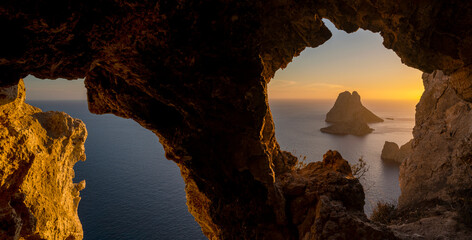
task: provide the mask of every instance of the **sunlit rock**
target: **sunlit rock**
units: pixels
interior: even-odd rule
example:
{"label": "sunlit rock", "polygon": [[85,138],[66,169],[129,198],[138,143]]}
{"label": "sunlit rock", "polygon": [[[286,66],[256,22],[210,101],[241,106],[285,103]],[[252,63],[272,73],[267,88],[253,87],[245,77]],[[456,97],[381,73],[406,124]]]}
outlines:
{"label": "sunlit rock", "polygon": [[416,124],[413,131],[414,138],[413,151],[400,167],[400,179],[401,194],[399,198],[399,210],[406,216],[418,216],[405,225],[394,226],[398,231],[421,234],[426,239],[470,239],[472,232],[470,227],[472,214],[472,189],[472,163],[471,159],[472,153],[472,103],[465,101],[455,89],[451,86],[453,79],[440,71],[436,71],[431,74],[423,73],[423,80],[425,90],[416,109]]}
{"label": "sunlit rock", "polygon": [[463,191],[468,191],[472,183],[472,164],[471,160],[472,152],[472,103],[463,100],[451,86],[451,78],[440,71],[436,71],[431,74],[423,74],[423,79],[425,90],[416,109],[416,124],[413,131],[415,144],[412,154],[402,165],[400,169],[400,181],[402,192],[399,201],[401,207],[405,207],[418,204],[425,201],[442,201],[451,203],[463,197]]}
{"label": "sunlit rock", "polygon": [[[82,227],[77,214],[77,208],[80,200],[79,191],[85,188],[85,181],[78,183],[73,183],[74,173],[73,167],[76,162],[85,160],[84,143],[88,133],[83,122],[73,118],[62,112],[43,112],[39,109],[25,103],[25,92],[24,85],[21,80],[18,85],[0,89],[2,100],[0,106],[0,239],[82,239],[83,235]],[[7,92],[6,97],[1,93]]]}

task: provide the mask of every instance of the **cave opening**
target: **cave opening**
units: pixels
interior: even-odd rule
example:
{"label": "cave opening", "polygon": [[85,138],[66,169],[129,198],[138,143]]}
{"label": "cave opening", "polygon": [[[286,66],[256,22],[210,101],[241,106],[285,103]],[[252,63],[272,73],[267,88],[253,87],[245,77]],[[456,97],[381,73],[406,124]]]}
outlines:
{"label": "cave opening", "polygon": [[26,91],[26,103],[39,108],[44,112],[49,111],[61,111],[84,122],[86,126],[88,134],[85,144],[86,160],[77,162],[74,166],[75,175],[74,182],[86,181],[86,188],[80,191],[81,199],[78,208],[78,213],[83,229],[85,239],[132,239],[136,237],[136,232],[142,232],[139,236],[143,238],[152,239],[158,236],[164,239],[205,239],[200,227],[189,212],[187,207],[183,180],[180,176],[180,172],[175,163],[166,159],[164,151],[157,136],[131,119],[126,119],[110,114],[95,115],[89,112],[84,79],[71,80],[61,79],[52,80],[44,79],[38,79],[30,75],[24,79]]}
{"label": "cave opening", "polygon": [[[328,19],[322,19],[333,35],[327,42],[315,48],[307,48],[284,69],[279,69],[268,85],[268,97],[274,120],[277,140],[283,149],[291,152],[300,159],[306,159],[307,162],[320,161],[324,153],[330,149],[339,151],[344,158],[352,164],[358,164],[358,159],[362,158],[366,163],[367,173],[360,179],[366,194],[365,211],[369,216],[378,201],[396,203],[400,194],[399,177],[399,163],[382,160],[381,154],[385,141],[394,142],[400,146],[405,145],[413,138],[412,131],[415,124],[415,107],[424,89],[421,80],[421,71],[404,65],[396,54],[382,45],[383,40],[380,34],[361,29],[349,34],[336,28]],[[385,121],[368,125],[375,131],[362,136],[349,135],[337,135],[320,132],[320,129],[332,124],[325,122],[326,113],[332,108],[338,94],[345,91],[357,91],[360,95],[362,104]]]}
{"label": "cave opening", "polygon": [[[135,120],[160,137],[168,158],[176,162],[186,183],[187,205],[209,239],[328,239],[332,238],[361,239],[433,238],[469,239],[470,228],[459,237],[460,224],[470,220],[470,160],[472,146],[470,122],[472,109],[471,72],[471,27],[472,4],[466,1],[315,1],[277,1],[261,3],[251,1],[227,2],[205,2],[183,1],[178,4],[162,1],[127,4],[119,1],[78,4],[65,2],[53,8],[55,1],[29,5],[7,0],[2,6],[0,25],[6,26],[6,41],[0,61],[1,72],[0,107],[5,111],[0,120],[10,128],[0,128],[0,136],[6,146],[1,164],[5,184],[1,188],[1,233],[18,238],[36,238],[53,239],[52,235],[82,239],[82,227],[77,216],[45,215],[43,209],[55,214],[61,206],[51,206],[49,199],[40,198],[50,175],[42,173],[48,170],[63,173],[61,166],[45,170],[43,161],[60,159],[47,154],[53,144],[43,144],[35,139],[49,140],[49,135],[66,136],[69,131],[56,131],[54,114],[42,113],[16,101],[25,94],[16,94],[23,84],[13,85],[28,74],[50,78],[87,76],[91,110],[96,113],[111,113]],[[322,17],[330,18],[342,29],[351,33],[359,27],[381,32],[387,48],[394,50],[406,64],[422,70],[425,92],[417,106],[414,154],[400,169],[402,188],[399,204],[403,210],[413,209],[425,214],[407,216],[412,223],[386,227],[369,221],[363,212],[364,194],[358,181],[353,179],[346,162],[337,154],[330,152],[322,162],[310,164],[301,171],[293,171],[294,157],[281,150],[275,136],[274,125],[267,101],[266,84],[278,68],[285,65],[306,46],[317,46],[327,40],[329,31],[319,22]],[[65,201],[74,206],[80,186],[70,184],[66,187],[71,191]],[[71,137],[63,141],[52,137],[59,154],[71,148],[61,144],[73,142]],[[37,149],[27,147],[25,140],[48,155],[32,163]],[[85,137],[81,129],[76,158],[81,158],[80,144]],[[163,110],[172,114],[159,119],[153,114]],[[38,123],[39,116],[49,116],[51,121]],[[58,216],[67,224],[50,224]],[[65,177],[70,181],[72,175],[69,167]],[[65,199],[59,194],[52,194],[53,199]],[[32,177],[22,181],[27,172],[32,173]],[[469,212],[461,218],[462,206]],[[51,8],[63,14],[51,14]],[[48,181],[60,186],[61,181]],[[39,193],[34,186],[40,186]]]}

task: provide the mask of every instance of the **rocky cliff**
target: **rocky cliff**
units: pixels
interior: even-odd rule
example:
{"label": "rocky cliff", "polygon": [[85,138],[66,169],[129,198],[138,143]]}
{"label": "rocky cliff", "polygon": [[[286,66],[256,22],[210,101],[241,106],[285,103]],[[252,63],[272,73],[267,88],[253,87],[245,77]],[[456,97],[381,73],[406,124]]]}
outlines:
{"label": "rocky cliff", "polygon": [[[431,74],[423,74],[423,80],[425,91],[416,109],[416,123],[413,132],[415,142],[412,154],[400,167],[400,181],[402,192],[399,201],[401,207],[407,207],[413,205],[419,205],[423,202],[434,202],[452,204],[463,198],[468,198],[472,195],[471,187],[472,181],[472,103],[466,101],[461,98],[452,86],[454,76],[450,77],[445,75],[440,71],[436,71]],[[471,195],[463,195],[469,192]]]}
{"label": "rocky cliff", "polygon": [[85,181],[78,183],[73,183],[74,173],[73,167],[76,162],[85,160],[84,145],[87,133],[84,123],[61,112],[43,112],[39,109],[24,103],[25,97],[25,90],[22,80],[18,85],[10,87],[0,88],[0,239],[82,239],[83,235],[82,227],[77,214],[77,208],[80,200],[79,191],[85,187]]}
{"label": "rocky cliff", "polygon": [[[105,0],[92,1],[54,0],[27,1],[5,0],[0,2],[0,24],[4,33],[0,47],[0,85],[9,87],[17,84],[19,79],[30,74],[40,78],[85,78],[90,111],[99,114],[110,113],[135,120],[158,136],[165,149],[167,158],[177,163],[185,180],[189,209],[200,224],[204,233],[211,239],[259,239],[274,236],[286,239],[297,239],[307,234],[291,224],[292,210],[286,205],[289,201],[280,184],[283,174],[291,174],[296,182],[297,174],[292,170],[296,159],[288,153],[281,150],[275,137],[274,126],[267,98],[267,85],[277,69],[283,68],[306,47],[316,47],[328,40],[331,34],[320,19],[328,18],[340,29],[351,32],[361,28],[381,33],[385,47],[394,51],[405,64],[429,73],[438,68],[451,76],[449,89],[457,93],[458,112],[472,100],[471,81],[472,47],[472,1],[452,0],[424,1],[350,0],[290,1],[286,0],[274,1],[223,0],[133,1]],[[424,155],[430,159],[406,161],[403,177],[402,184],[406,189],[400,203],[405,205],[421,201],[411,194],[423,180],[438,179],[454,172],[456,178],[467,176],[462,164],[451,168],[441,155]],[[437,124],[424,117],[417,125],[416,149],[452,147],[441,142],[421,140],[441,134],[436,131],[419,130],[424,126]],[[448,151],[438,150],[438,154],[458,153],[461,159],[469,159],[464,154],[470,147],[466,143]],[[347,216],[346,208],[334,201],[326,203],[339,207],[339,211],[334,211],[328,216]],[[342,218],[335,221],[324,218],[327,232],[338,228]],[[333,195],[342,196],[344,191],[351,192],[354,185],[349,184],[342,188],[333,187]],[[436,102],[432,97],[433,102],[425,103],[421,109],[434,109]],[[453,129],[461,126],[457,118],[448,120]],[[359,203],[361,195],[356,193],[349,202]],[[311,239],[320,239],[322,235],[315,229]],[[427,110],[437,122],[443,121],[434,115],[440,113]],[[415,169],[423,169],[424,165],[428,170],[415,176]],[[436,194],[424,187],[427,198]],[[444,182],[436,188],[444,192]],[[340,228],[345,235],[350,233],[348,229]],[[455,169],[449,173],[440,169]],[[324,201],[316,201],[316,205],[322,205]],[[69,227],[76,226],[71,219]]]}
{"label": "rocky cliff", "polygon": [[352,94],[347,91],[340,93],[333,106],[327,114],[325,121],[333,124],[319,130],[326,133],[343,135],[350,134],[360,136],[365,135],[374,131],[366,124],[369,123],[382,122],[384,121],[362,105],[359,94],[354,90]]}

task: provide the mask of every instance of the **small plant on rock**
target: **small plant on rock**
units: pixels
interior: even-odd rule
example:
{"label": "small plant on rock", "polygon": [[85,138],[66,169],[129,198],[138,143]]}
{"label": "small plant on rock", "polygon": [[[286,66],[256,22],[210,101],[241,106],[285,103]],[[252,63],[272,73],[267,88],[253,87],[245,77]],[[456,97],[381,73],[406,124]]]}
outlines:
{"label": "small plant on rock", "polygon": [[306,161],[307,157],[305,156],[300,155],[297,160],[297,162],[294,169],[299,170],[306,167],[308,164],[307,159]]}
{"label": "small plant on rock", "polygon": [[356,164],[351,165],[351,169],[353,176],[357,178],[358,179],[362,179],[368,171],[369,169],[369,167],[362,157],[361,157]]}
{"label": "small plant on rock", "polygon": [[381,201],[379,201],[374,209],[372,214],[370,218],[373,221],[378,222],[384,224],[389,224],[396,217],[397,209],[395,205],[395,204],[387,202]]}

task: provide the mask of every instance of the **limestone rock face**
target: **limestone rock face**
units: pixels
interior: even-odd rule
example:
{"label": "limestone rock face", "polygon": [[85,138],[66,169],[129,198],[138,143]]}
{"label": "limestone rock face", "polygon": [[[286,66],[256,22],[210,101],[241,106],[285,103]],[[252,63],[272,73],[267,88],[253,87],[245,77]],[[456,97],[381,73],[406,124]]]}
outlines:
{"label": "limestone rock face", "polygon": [[400,164],[412,153],[412,149],[413,139],[411,140],[400,147],[395,143],[393,142],[385,141],[382,151],[381,155],[381,159],[387,161],[396,163]]}
{"label": "limestone rock face", "polygon": [[371,133],[373,130],[366,124],[369,123],[382,122],[384,121],[362,105],[359,94],[354,90],[352,94],[347,91],[340,93],[334,105],[327,114],[325,121],[333,124],[319,130],[323,132],[333,134],[344,135],[349,134],[361,136]]}
{"label": "limestone rock face", "polygon": [[74,172],[73,167],[76,162],[85,160],[84,145],[87,133],[84,123],[61,112],[43,112],[39,109],[24,103],[25,95],[24,82],[20,81],[19,85],[0,89],[0,239],[82,239],[83,235],[82,227],[77,214],[77,208],[80,200],[79,191],[85,188],[85,181],[78,183],[73,183]]}
{"label": "limestone rock face", "polygon": [[472,103],[466,101],[461,98],[452,86],[453,78],[445,75],[440,71],[436,71],[431,74],[423,74],[423,80],[425,91],[416,110],[416,123],[413,132],[415,142],[412,153],[408,159],[402,163],[400,170],[400,183],[402,192],[399,201],[400,207],[408,207],[429,201],[445,202],[450,205],[464,197],[469,198],[465,193],[470,190],[472,166],[471,158],[472,154]]}
{"label": "limestone rock face", "polygon": [[412,138],[410,141],[401,146],[398,153],[397,154],[396,158],[396,162],[400,164],[408,158],[411,154],[413,150],[413,147],[414,141]]}

